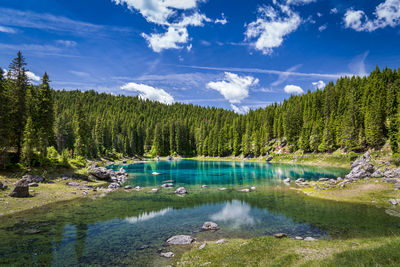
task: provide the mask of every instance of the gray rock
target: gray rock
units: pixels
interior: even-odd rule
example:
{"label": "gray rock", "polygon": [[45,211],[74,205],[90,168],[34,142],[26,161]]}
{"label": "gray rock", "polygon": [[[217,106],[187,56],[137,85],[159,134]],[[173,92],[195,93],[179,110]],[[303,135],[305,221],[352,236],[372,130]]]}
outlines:
{"label": "gray rock", "polygon": [[116,189],[120,188],[120,185],[119,184],[114,182],[115,183],[111,183],[108,187],[110,189]]}
{"label": "gray rock", "polygon": [[369,152],[366,152],[365,154],[353,162],[351,166],[351,169],[350,173],[345,176],[346,178],[351,179],[360,179],[370,177],[375,172],[375,168],[373,164],[370,161],[370,156]]}
{"label": "gray rock", "polygon": [[175,245],[182,245],[191,244],[194,240],[194,238],[188,235],[175,235],[177,236],[173,236],[166,241],[168,244]]}
{"label": "gray rock", "polygon": [[306,241],[315,241],[316,239],[312,237],[307,237],[303,240]]}
{"label": "gray rock", "polygon": [[159,189],[155,188],[154,188],[149,191],[147,192],[150,193],[157,193]]}
{"label": "gray rock", "polygon": [[296,183],[305,182],[305,179],[303,178],[298,178],[296,181]]}
{"label": "gray rock", "polygon": [[200,245],[198,249],[201,250],[205,248],[207,244],[208,243],[202,243],[204,244]]}
{"label": "gray rock", "polygon": [[92,168],[89,170],[89,174],[92,175],[101,180],[108,180],[113,176],[115,176],[115,172],[113,170],[107,169],[103,167],[94,167],[96,168]]}
{"label": "gray rock", "polygon": [[128,190],[132,189],[132,186],[128,185],[123,188]]}
{"label": "gray rock", "polygon": [[266,158],[266,161],[269,162],[274,158],[271,156],[270,156]]}
{"label": "gray rock", "polygon": [[209,186],[205,185],[202,185],[201,188],[207,188]]}
{"label": "gray rock", "polygon": [[184,187],[180,187],[175,190],[175,194],[181,194],[182,195],[187,193],[186,189]]}
{"label": "gray rock", "polygon": [[322,182],[330,180],[327,178],[321,178],[317,181]]}
{"label": "gray rock", "polygon": [[202,229],[205,230],[217,230],[219,229],[218,225],[214,222],[204,222],[202,226]]}
{"label": "gray rock", "polygon": [[254,186],[250,188],[250,190],[255,191],[256,190],[256,186],[255,188]]}
{"label": "gray rock", "polygon": [[174,186],[172,183],[165,183],[160,187],[166,188],[170,188]]}
{"label": "gray rock", "polygon": [[228,189],[226,188],[219,188],[220,191],[226,191]]}
{"label": "gray rock", "polygon": [[285,183],[290,183],[291,181],[291,179],[289,178],[287,178],[282,181]]}
{"label": "gray rock", "polygon": [[297,236],[293,239],[298,240],[303,240],[303,237]]}
{"label": "gray rock", "polygon": [[174,253],[172,252],[167,252],[163,253],[160,253],[160,256],[167,258],[169,258],[174,257]]}
{"label": "gray rock", "polygon": [[383,177],[382,182],[389,183],[393,183],[395,184],[400,182],[400,180],[393,178],[384,178]]}
{"label": "gray rock", "polygon": [[398,203],[396,199],[389,199],[388,201],[393,205],[397,205]]}
{"label": "gray rock", "polygon": [[228,242],[224,239],[219,239],[221,240],[216,241],[216,245],[217,243],[218,245]]}
{"label": "gray rock", "polygon": [[33,182],[34,183],[29,183],[28,186],[33,187],[38,187],[39,185],[38,184]]}
{"label": "gray rock", "polygon": [[80,186],[80,184],[76,182],[67,182],[66,185],[73,186]]}
{"label": "gray rock", "polygon": [[250,192],[250,189],[246,188],[245,189],[241,189],[237,191],[239,192]]}
{"label": "gray rock", "polygon": [[29,179],[25,178],[22,178],[15,183],[15,187],[9,195],[12,197],[29,197]]}
{"label": "gray rock", "polygon": [[278,234],[274,234],[274,237],[279,238],[283,238],[288,236],[284,233],[276,233]]}
{"label": "gray rock", "polygon": [[140,186],[136,186],[135,189],[136,190],[138,191],[142,189],[141,188]]}
{"label": "gray rock", "polygon": [[376,170],[375,172],[371,174],[371,177],[374,178],[379,178],[384,177],[384,172],[383,174],[380,170]]}

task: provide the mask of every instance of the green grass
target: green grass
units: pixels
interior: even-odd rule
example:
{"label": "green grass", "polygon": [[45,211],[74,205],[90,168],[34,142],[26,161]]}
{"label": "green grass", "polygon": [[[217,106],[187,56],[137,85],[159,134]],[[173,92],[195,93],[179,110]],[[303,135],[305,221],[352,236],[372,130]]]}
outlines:
{"label": "green grass", "polygon": [[334,240],[325,241],[321,240],[315,241],[298,241],[287,238],[279,239],[272,237],[261,237],[248,240],[242,239],[231,239],[226,243],[218,245],[213,242],[209,242],[203,250],[198,250],[199,244],[195,244],[191,250],[183,254],[179,261],[182,266],[204,266],[205,263],[210,262],[209,266],[397,266],[400,261],[400,237],[393,237],[366,239]]}

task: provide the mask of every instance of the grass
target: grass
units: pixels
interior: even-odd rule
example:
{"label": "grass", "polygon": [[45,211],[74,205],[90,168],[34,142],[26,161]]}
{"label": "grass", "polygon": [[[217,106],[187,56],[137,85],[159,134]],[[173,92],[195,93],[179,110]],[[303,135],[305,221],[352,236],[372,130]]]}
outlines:
{"label": "grass", "polygon": [[[347,154],[332,153],[334,154],[274,154],[271,163],[281,163],[296,164],[318,166],[325,166],[343,168],[349,168],[352,160],[352,155]],[[214,161],[212,160],[233,161],[240,161],[244,160],[240,157],[229,156],[225,157],[212,157],[199,156],[188,158],[194,160]],[[265,162],[267,156],[259,157],[258,158],[246,159],[246,161],[255,162]]]}
{"label": "grass", "polygon": [[299,241],[287,238],[279,239],[272,237],[260,237],[248,240],[242,239],[230,239],[226,243],[219,245],[214,242],[208,242],[207,246],[201,250],[197,249],[201,244],[195,244],[191,250],[184,253],[178,261],[180,266],[205,266],[205,264],[211,266],[397,266],[400,261],[400,237],[393,237],[364,239],[303,241]]}

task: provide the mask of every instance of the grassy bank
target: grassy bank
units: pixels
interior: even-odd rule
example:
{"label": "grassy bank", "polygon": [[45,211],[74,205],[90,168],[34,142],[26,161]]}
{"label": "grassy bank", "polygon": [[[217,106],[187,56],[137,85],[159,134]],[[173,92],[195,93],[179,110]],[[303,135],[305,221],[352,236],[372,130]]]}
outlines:
{"label": "grassy bank", "polygon": [[261,237],[248,240],[242,239],[230,239],[226,243],[218,245],[214,242],[208,242],[207,246],[201,250],[197,249],[201,244],[195,244],[192,250],[185,253],[178,261],[183,266],[294,266],[397,266],[400,261],[400,237],[391,237],[367,239],[333,240],[325,241],[321,240],[315,241],[300,241],[287,238],[278,239],[273,237]]}
{"label": "grassy bank", "polygon": [[[334,153],[332,154],[278,154],[272,155],[273,159],[269,163],[277,163],[296,164],[318,166],[332,167],[345,168],[349,168],[352,160],[354,160],[354,154],[344,154]],[[213,160],[224,161],[243,161],[243,160],[251,162],[266,162],[267,156],[259,157],[258,158],[244,159],[240,157],[235,157],[231,156],[225,157],[214,157],[197,156],[188,159],[196,160],[215,161]]]}

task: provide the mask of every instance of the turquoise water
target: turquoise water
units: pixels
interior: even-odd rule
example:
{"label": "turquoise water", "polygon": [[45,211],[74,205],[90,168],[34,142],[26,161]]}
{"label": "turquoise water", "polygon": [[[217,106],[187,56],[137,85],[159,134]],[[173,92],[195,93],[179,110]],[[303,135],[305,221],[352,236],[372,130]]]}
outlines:
{"label": "turquoise water", "polygon": [[[173,260],[159,257],[159,251],[173,251],[179,253],[175,247],[165,246],[165,242],[169,237],[179,234],[189,234],[196,238],[196,242],[234,237],[247,238],[270,235],[280,232],[286,233],[291,237],[298,236],[325,239],[386,236],[400,233],[400,218],[388,215],[383,208],[314,199],[281,187],[269,186],[286,177],[303,177],[309,179],[342,175],[343,170],[325,169],[287,165],[269,165],[249,163],[179,161],[152,163],[124,166],[133,175],[129,183],[154,186],[160,184],[161,180],[174,178],[178,184],[187,185],[188,194],[183,197],[173,194],[173,189],[162,189],[156,194],[147,194],[148,188],[141,191],[115,192],[96,199],[84,199],[51,205],[18,214],[0,217],[0,265],[9,266],[165,266],[171,264]],[[218,223],[220,230],[216,232],[200,232],[203,222],[212,220]],[[240,193],[235,190],[247,184],[257,185],[257,190],[249,193]],[[216,186],[230,185],[228,191],[219,191]],[[215,185],[205,189],[200,189],[199,184]],[[280,173],[279,178],[275,178],[273,173]],[[153,170],[163,174],[152,175]],[[199,166],[190,168],[194,164]]]}
{"label": "turquoise water", "polygon": [[[256,162],[234,161],[205,161],[183,160],[176,160],[172,161],[156,161],[126,165],[123,166],[126,171],[131,174],[131,179],[128,184],[143,186],[155,186],[160,185],[167,180],[175,180],[176,184],[185,186],[190,185],[230,186],[247,185],[269,185],[280,184],[283,178],[288,178],[295,179],[302,178],[309,180],[316,180],[322,177],[331,178],[336,178],[345,175],[348,171],[344,169],[298,165],[273,164]],[[122,166],[109,166],[116,170]],[[157,172],[157,175],[152,174]]]}

